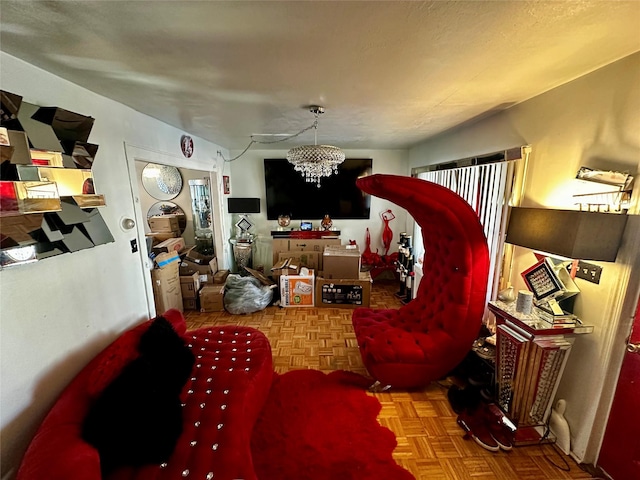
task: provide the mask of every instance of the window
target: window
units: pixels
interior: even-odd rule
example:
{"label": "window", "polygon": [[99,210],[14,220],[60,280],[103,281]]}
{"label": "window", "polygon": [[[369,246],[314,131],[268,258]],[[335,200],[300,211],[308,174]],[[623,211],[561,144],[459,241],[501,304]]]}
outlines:
{"label": "window", "polygon": [[[507,210],[509,203],[519,203],[518,199],[513,200],[514,196],[520,195],[524,170],[530,149],[529,146],[488,155],[416,169],[412,172],[414,176],[443,186],[455,192],[468,202],[477,214],[486,236],[491,260],[488,280],[487,301],[496,297],[500,286],[502,260],[507,220]],[[421,259],[426,251],[422,241],[422,234],[420,226],[416,224],[414,228],[414,258]],[[521,158],[525,160],[519,169],[516,164]]]}

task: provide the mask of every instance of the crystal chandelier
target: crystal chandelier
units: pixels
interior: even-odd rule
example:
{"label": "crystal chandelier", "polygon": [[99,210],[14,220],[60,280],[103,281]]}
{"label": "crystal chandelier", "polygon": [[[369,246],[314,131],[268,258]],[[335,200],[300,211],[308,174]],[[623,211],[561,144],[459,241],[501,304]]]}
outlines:
{"label": "crystal chandelier", "polygon": [[318,119],[320,114],[324,113],[324,108],[319,106],[311,106],[310,110],[315,116],[315,121],[313,125],[315,132],[315,140],[314,145],[304,145],[290,149],[287,154],[287,160],[293,165],[295,170],[301,173],[307,182],[311,182],[316,183],[317,187],[320,188],[320,182],[323,177],[328,177],[337,172],[338,167],[345,159],[345,154],[338,147],[326,145],[317,145],[317,137]]}

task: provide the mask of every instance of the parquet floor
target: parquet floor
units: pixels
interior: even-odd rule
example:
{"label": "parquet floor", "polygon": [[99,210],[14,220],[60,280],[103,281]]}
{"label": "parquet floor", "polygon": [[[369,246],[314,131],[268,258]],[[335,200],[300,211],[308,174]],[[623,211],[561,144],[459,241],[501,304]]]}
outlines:
{"label": "parquet floor", "polygon": [[[549,444],[513,448],[511,452],[489,452],[472,441],[463,438],[463,432],[456,422],[456,415],[451,408],[446,396],[447,380],[413,392],[394,391],[374,394],[381,403],[382,409],[378,418],[380,423],[396,434],[398,444],[394,452],[395,461],[408,470],[419,480],[492,480],[496,479],[515,480],[550,480],[595,478],[583,470],[569,457],[561,453]],[[351,310],[334,308],[282,308],[271,306],[260,312],[244,315],[232,315],[225,312],[213,313],[185,312],[189,329],[212,325],[239,325],[255,327],[267,335],[272,346],[274,367],[278,373],[307,368],[328,371],[342,369],[368,376],[361,360],[351,322]],[[399,307],[400,303],[394,295],[398,284],[384,281],[374,283],[371,301],[372,308]]]}

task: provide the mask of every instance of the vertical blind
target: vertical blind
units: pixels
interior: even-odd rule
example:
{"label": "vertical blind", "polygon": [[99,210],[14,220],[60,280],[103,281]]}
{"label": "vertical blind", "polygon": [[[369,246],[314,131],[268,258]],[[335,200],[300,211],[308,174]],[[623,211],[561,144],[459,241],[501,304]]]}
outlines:
{"label": "vertical blind", "polygon": [[[419,173],[417,177],[443,186],[455,192],[468,202],[477,214],[486,236],[491,260],[488,280],[487,301],[495,297],[499,288],[500,274],[499,269],[503,252],[503,244],[502,239],[505,231],[507,206],[515,169],[513,161],[502,161],[502,162],[441,170],[430,171]],[[420,226],[415,223],[414,232],[414,251],[417,259],[423,257],[425,250],[422,240],[422,234]]]}

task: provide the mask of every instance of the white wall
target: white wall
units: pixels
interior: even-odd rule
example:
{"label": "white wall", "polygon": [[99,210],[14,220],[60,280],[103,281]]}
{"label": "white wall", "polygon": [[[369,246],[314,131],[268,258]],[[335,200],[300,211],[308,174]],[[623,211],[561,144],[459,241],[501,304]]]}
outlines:
{"label": "white wall", "polygon": [[[238,159],[228,164],[225,168],[230,176],[231,184],[231,197],[259,197],[261,201],[261,214],[251,214],[251,219],[255,224],[255,231],[263,242],[270,243],[270,231],[277,229],[277,221],[267,221],[266,212],[266,194],[263,159],[268,158],[286,158],[287,150],[266,150],[252,149]],[[389,209],[393,210],[396,218],[389,223],[394,233],[394,240],[389,252],[397,251],[396,241],[400,232],[407,231],[407,214],[405,210],[388,201],[372,196],[371,203],[371,218],[367,220],[333,220],[333,227],[341,231],[341,240],[344,245],[351,239],[356,241],[363,251],[365,247],[366,227],[370,230],[372,252],[385,253],[381,237],[384,224],[379,214]],[[399,175],[409,175],[407,150],[345,150],[346,158],[371,158],[373,162],[373,173],[379,173]],[[321,219],[293,219],[292,227],[302,220],[311,220],[318,226]],[[268,256],[264,261],[266,268],[270,268],[271,252],[269,244]],[[232,158],[241,152],[231,152]]]}
{"label": "white wall", "polygon": [[[451,160],[528,144],[532,147],[522,206],[544,206],[554,208],[574,208],[571,198],[573,180],[581,165],[636,173],[640,168],[640,54],[635,54],[463,129],[452,131],[419,145],[410,151],[410,166],[414,167]],[[637,284],[626,284],[631,275],[639,276],[636,244],[640,234],[636,222],[629,223],[623,248],[616,263],[594,262],[603,266],[603,276],[599,285],[576,279],[581,292],[576,301],[575,312],[584,322],[595,326],[595,333],[577,338],[557,398],[567,399],[567,416],[571,429],[572,453],[580,460],[593,463],[602,435],[603,421],[601,417],[611,397],[611,375],[615,376],[619,365],[613,361],[623,344],[613,342],[620,328],[621,306],[626,289],[637,298]],[[517,247],[511,282],[518,288],[525,288],[518,273],[536,262],[532,251]]]}
{"label": "white wall", "polygon": [[[88,141],[100,145],[93,169],[97,192],[105,194],[107,206],[100,210],[116,242],[71,254],[64,254],[35,263],[0,271],[1,316],[0,321],[0,411],[2,452],[0,461],[2,478],[10,478],[37,427],[61,390],[87,361],[123,330],[147,318],[148,314],[145,281],[149,281],[138,254],[131,253],[129,241],[136,237],[136,231],[123,232],[119,227],[121,216],[136,217],[124,144],[141,146],[151,152],[167,152],[178,167],[181,163],[180,138],[183,132],[68,82],[1,52],[0,61],[0,84],[2,89],[23,96],[24,101],[42,106],[56,106],[96,118]],[[219,146],[194,137],[195,151],[187,166],[201,170],[216,168],[215,159]]]}

